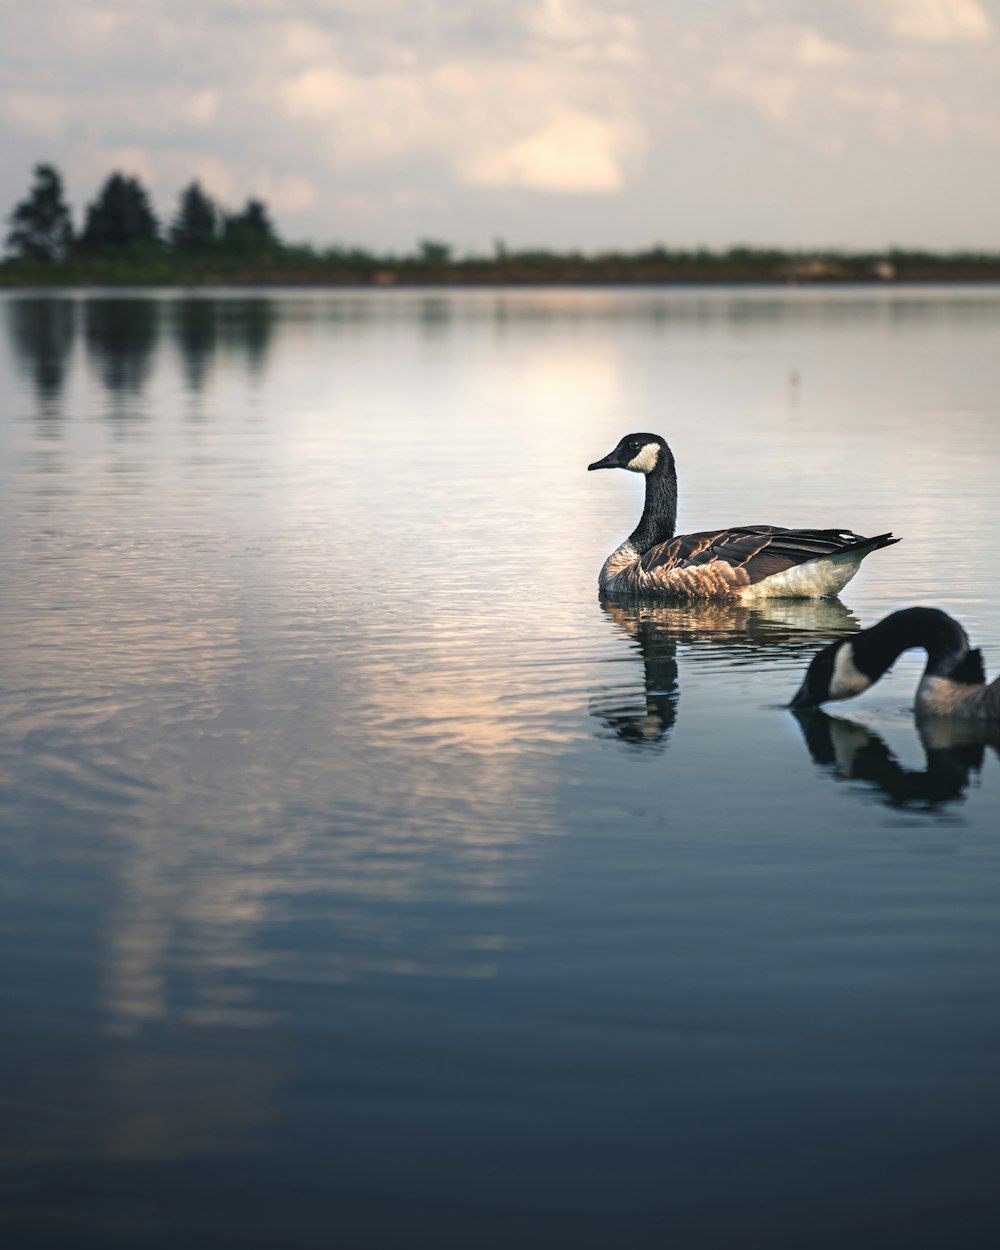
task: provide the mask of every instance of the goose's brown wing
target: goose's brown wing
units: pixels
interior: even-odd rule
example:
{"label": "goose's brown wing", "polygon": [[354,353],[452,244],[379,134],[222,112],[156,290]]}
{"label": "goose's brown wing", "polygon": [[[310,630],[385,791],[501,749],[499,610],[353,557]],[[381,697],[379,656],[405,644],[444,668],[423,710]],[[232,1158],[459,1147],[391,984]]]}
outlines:
{"label": "goose's brown wing", "polygon": [[856,552],[859,560],[870,551],[897,541],[889,533],[869,539],[845,530],[794,530],[762,525],[733,528],[679,536],[644,553],[635,566],[635,589],[640,592],[667,593],[697,597],[731,594],[808,561]]}

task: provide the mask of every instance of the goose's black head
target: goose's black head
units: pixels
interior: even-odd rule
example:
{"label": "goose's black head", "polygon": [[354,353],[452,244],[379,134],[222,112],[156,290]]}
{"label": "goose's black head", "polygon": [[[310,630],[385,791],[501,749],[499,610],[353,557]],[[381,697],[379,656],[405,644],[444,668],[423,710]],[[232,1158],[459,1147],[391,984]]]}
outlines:
{"label": "goose's black head", "polygon": [[811,662],[800,687],[788,706],[792,709],[815,707],[824,702],[850,698],[864,692],[873,682],[876,677],[863,671],[858,665],[852,639],[839,639],[820,650]]}
{"label": "goose's black head", "polygon": [[588,470],[619,468],[648,475],[672,461],[670,450],[664,439],[654,433],[635,433],[624,436],[614,450],[602,459],[588,465]]}

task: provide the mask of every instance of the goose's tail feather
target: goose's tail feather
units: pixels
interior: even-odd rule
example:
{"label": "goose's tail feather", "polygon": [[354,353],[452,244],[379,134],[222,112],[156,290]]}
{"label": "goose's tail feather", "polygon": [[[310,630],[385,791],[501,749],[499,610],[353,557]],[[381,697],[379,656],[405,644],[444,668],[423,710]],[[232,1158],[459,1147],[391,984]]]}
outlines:
{"label": "goose's tail feather", "polygon": [[848,531],[796,531],[779,535],[759,562],[759,577],[743,595],[744,599],[780,597],[830,597],[839,594],[857,572],[864,559],[872,552],[900,541],[891,532],[865,538]]}
{"label": "goose's tail feather", "polygon": [[901,539],[894,537],[890,531],[873,537],[867,538],[858,537],[857,541],[844,548],[845,552],[854,552],[861,553],[862,557],[873,551],[898,543]]}

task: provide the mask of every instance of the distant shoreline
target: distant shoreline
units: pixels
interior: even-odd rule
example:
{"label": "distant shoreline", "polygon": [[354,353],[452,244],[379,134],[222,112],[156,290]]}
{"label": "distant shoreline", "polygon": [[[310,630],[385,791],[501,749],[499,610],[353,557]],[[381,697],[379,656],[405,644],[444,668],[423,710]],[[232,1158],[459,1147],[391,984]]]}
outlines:
{"label": "distant shoreline", "polygon": [[250,287],[405,288],[507,288],[553,286],[707,286],[711,285],[814,286],[924,284],[980,284],[1000,282],[1000,254],[907,252],[867,253],[800,253],[739,248],[723,252],[669,252],[661,248],[637,254],[613,253],[594,255],[524,252],[485,257],[429,259],[425,256],[382,256],[355,250],[319,253],[307,248],[283,247],[269,255],[240,258],[177,253],[104,254],[46,264],[10,260],[0,263],[0,288],[152,287],[189,288],[212,286]]}
{"label": "distant shoreline", "polygon": [[889,291],[922,288],[984,288],[1000,285],[999,276],[978,278],[946,278],[881,281],[873,279],[853,279],[830,282],[792,282],[776,279],[606,280],[593,278],[574,280],[543,279],[525,280],[461,281],[412,280],[389,284],[381,284],[360,280],[233,279],[214,278],[197,281],[91,281],[16,282],[0,279],[0,294],[119,291],[205,292],[224,291],[266,292],[283,290],[365,292],[385,294],[421,291],[450,292],[472,291],[609,290],[701,290],[731,288],[769,290],[845,290],[867,289]]}

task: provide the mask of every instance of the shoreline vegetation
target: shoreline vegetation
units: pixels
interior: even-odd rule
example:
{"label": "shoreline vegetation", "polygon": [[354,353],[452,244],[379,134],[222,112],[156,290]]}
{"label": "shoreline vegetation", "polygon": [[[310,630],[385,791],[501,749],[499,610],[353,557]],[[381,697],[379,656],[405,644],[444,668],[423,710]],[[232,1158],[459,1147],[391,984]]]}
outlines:
{"label": "shoreline vegetation", "polygon": [[15,258],[0,262],[0,287],[133,286],[365,286],[385,288],[415,286],[654,285],[680,284],[951,283],[1000,282],[1000,254],[922,252],[894,250],[883,253],[801,252],[740,247],[718,252],[673,250],[657,247],[635,252],[565,253],[543,250],[510,251],[492,256],[428,257],[420,250],[411,255],[381,254],[358,248],[317,248],[280,244],[266,255],[236,256],[206,251],[178,256],[166,244],[126,247],[117,254],[73,257],[48,263]]}
{"label": "shoreline vegetation", "polygon": [[874,283],[957,283],[1000,282],[1000,253],[976,252],[800,250],[739,246],[724,250],[672,249],[659,245],[636,251],[564,252],[541,249],[509,249],[499,239],[490,254],[458,255],[447,242],[423,239],[412,253],[381,253],[354,246],[319,247],[282,241],[262,200],[249,199],[242,210],[228,213],[194,181],[181,192],[173,219],[163,228],[139,179],[114,172],[85,211],[82,229],[75,230],[58,169],[45,163],[35,166],[33,186],[8,217],[7,257],[0,262],[0,288],[131,286],[197,287],[202,286],[487,286]]}

